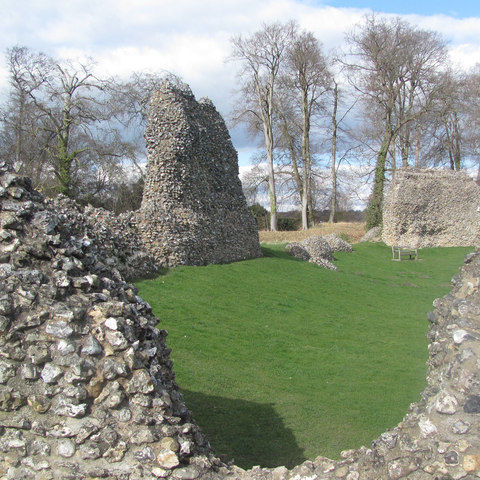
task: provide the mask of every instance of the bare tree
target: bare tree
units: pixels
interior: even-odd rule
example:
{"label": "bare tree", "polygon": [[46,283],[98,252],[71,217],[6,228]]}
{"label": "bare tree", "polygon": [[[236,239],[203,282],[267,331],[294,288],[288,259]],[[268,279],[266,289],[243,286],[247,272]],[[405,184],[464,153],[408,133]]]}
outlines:
{"label": "bare tree", "polygon": [[[117,147],[123,159],[127,159],[134,167],[139,177],[143,178],[144,170],[141,165],[146,156],[144,133],[147,121],[149,104],[152,95],[159,86],[167,80],[175,85],[181,85],[182,81],[178,76],[166,71],[155,73],[134,72],[124,82],[114,78],[107,81],[105,90],[108,95],[108,108],[111,125],[115,119],[118,123],[115,130],[118,132]],[[128,138],[124,133],[128,130]]]}
{"label": "bare tree", "polygon": [[[146,155],[143,136],[150,96],[157,86],[168,77],[172,81],[180,82],[178,78],[164,72],[157,74],[134,74],[125,81],[115,79],[103,80],[94,74],[95,66],[93,61],[78,62],[51,58],[40,52],[34,52],[25,47],[13,47],[7,51],[7,59],[10,71],[10,91],[6,102],[0,110],[0,156],[16,164],[22,172],[33,178],[36,186],[48,194],[60,192],[97,204],[116,206],[115,194],[122,195],[124,199],[133,197],[127,191],[132,180],[132,194],[139,191],[137,177],[142,177],[141,163]],[[130,163],[136,167],[137,175],[126,173]],[[124,183],[121,189],[115,186]]]}
{"label": "bare tree", "polygon": [[41,177],[41,171],[38,164],[43,155],[50,139],[40,127],[42,122],[41,115],[32,102],[30,96],[40,88],[47,81],[49,70],[47,56],[34,54],[25,47],[16,46],[6,50],[6,58],[9,71],[10,90],[2,114],[1,138],[2,146],[2,155],[6,161],[15,163],[16,168],[35,179]]}
{"label": "bare tree", "polygon": [[390,19],[370,15],[365,18],[365,22],[347,36],[347,41],[350,47],[345,63],[349,67],[353,85],[362,96],[366,104],[374,104],[382,116],[383,128],[381,144],[377,157],[373,190],[367,210],[367,228],[382,224],[382,208],[387,158],[392,146],[400,131],[430,108],[438,88],[435,76],[447,57],[445,42],[437,33],[419,29],[398,18]]}
{"label": "bare tree", "polygon": [[264,24],[262,29],[245,38],[240,35],[232,38],[232,52],[231,59],[240,63],[241,67],[239,74],[239,80],[241,84],[242,102],[244,97],[255,98],[255,107],[243,109],[242,114],[239,118],[252,123],[252,115],[255,123],[261,125],[264,137],[269,174],[270,218],[270,224],[271,230],[277,230],[277,205],[275,185],[274,158],[273,153],[274,147],[273,128],[274,106],[274,93],[278,75],[288,47],[297,28],[295,22]]}
{"label": "bare tree", "polygon": [[282,77],[282,82],[286,89],[292,91],[297,99],[301,116],[301,150],[303,169],[302,196],[302,228],[307,229],[314,222],[313,215],[312,188],[312,175],[311,134],[312,116],[320,110],[320,99],[330,87],[330,74],[325,56],[320,43],[311,32],[303,31],[295,36],[287,51],[287,57],[285,73]]}

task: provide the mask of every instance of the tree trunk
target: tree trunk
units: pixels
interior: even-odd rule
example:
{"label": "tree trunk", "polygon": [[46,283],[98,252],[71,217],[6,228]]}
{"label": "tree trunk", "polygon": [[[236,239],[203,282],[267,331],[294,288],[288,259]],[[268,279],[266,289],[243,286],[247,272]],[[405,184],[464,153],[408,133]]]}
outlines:
{"label": "tree trunk", "polygon": [[273,157],[273,135],[271,130],[271,126],[265,130],[265,139],[267,156],[268,168],[268,183],[269,187],[270,209],[270,231],[277,231],[277,205],[276,194],[275,177]]}
{"label": "tree trunk", "polygon": [[281,115],[283,135],[285,136],[292,163],[293,175],[294,180],[297,187],[298,194],[300,202],[302,201],[303,191],[303,182],[300,173],[298,165],[296,152],[295,150],[292,136],[288,128],[288,123],[286,117],[281,110]]}
{"label": "tree trunk", "polygon": [[15,156],[15,164],[16,162],[15,168],[18,168],[22,159],[23,141],[23,131],[24,127],[23,125],[24,119],[25,99],[25,95],[23,91],[20,92],[18,119],[17,118],[16,133]]}
{"label": "tree trunk", "polygon": [[337,136],[337,130],[338,126],[336,116],[337,118],[338,98],[338,86],[336,82],[334,84],[334,101],[332,117],[332,147],[331,164],[332,186],[332,193],[330,206],[329,223],[334,223],[335,219],[337,199],[337,181],[336,158]]}
{"label": "tree trunk", "polygon": [[456,112],[454,112],[453,132],[454,144],[454,164],[455,170],[459,171],[461,168],[461,143],[460,132],[458,122],[458,116]]}
{"label": "tree trunk", "polygon": [[382,223],[383,194],[385,181],[386,160],[393,135],[391,128],[389,116],[387,114],[387,124],[381,148],[377,158],[377,162],[375,172],[374,184],[373,189],[366,212],[366,228],[369,229],[381,225]]}
{"label": "tree trunk", "polygon": [[313,193],[312,186],[311,171],[310,171],[309,192],[307,200],[308,220],[310,228],[315,226],[314,210]]}
{"label": "tree trunk", "polygon": [[419,168],[420,164],[420,136],[418,128],[417,127],[416,133],[415,152],[415,167],[418,168]]}
{"label": "tree trunk", "polygon": [[302,207],[302,229],[304,230],[308,229],[309,225],[308,210],[309,212],[309,201],[311,194],[311,168],[310,145],[309,137],[310,125],[308,98],[307,91],[303,90],[302,93],[302,150],[303,168],[303,184]]}
{"label": "tree trunk", "polygon": [[70,114],[71,98],[67,93],[65,99],[61,125],[59,125],[57,133],[57,178],[58,182],[57,189],[58,193],[63,194],[67,196],[71,195],[72,172],[71,171],[73,160],[75,157],[76,153],[69,153],[69,144],[70,128],[72,121]]}

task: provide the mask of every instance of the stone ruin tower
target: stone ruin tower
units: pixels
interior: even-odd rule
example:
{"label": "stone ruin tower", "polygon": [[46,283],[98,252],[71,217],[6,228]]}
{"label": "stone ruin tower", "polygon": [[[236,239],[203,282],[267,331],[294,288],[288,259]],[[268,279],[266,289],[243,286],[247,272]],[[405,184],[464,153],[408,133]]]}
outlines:
{"label": "stone ruin tower", "polygon": [[470,246],[479,244],[480,236],[480,187],[466,173],[447,170],[435,170],[403,168],[396,171],[385,199],[383,215],[383,228],[382,239],[388,245],[412,246],[420,248],[438,246]]}
{"label": "stone ruin tower", "polygon": [[188,86],[180,88],[166,81],[155,93],[151,101],[148,124],[145,134],[148,152],[148,165],[140,216],[139,228],[148,251],[164,265],[171,266],[182,264],[195,265],[230,262],[261,256],[256,222],[248,210],[238,175],[238,159],[224,121],[209,99],[201,99],[198,103]]}

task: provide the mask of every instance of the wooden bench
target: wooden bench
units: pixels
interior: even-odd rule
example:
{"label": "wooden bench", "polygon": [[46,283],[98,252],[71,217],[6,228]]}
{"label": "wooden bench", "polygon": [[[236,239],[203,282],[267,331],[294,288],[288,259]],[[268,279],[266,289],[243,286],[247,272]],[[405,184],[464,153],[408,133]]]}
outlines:
{"label": "wooden bench", "polygon": [[404,258],[409,258],[410,260],[415,259],[413,260],[418,260],[418,249],[405,248],[397,246],[392,246],[392,251],[393,259],[391,260],[397,261],[401,261],[403,257]]}

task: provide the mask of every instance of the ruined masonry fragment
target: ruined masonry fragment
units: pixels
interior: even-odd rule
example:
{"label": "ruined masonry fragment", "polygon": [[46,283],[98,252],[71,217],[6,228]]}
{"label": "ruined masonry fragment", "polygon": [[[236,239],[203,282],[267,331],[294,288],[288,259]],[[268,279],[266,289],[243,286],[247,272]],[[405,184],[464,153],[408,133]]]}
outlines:
{"label": "ruined masonry fragment", "polygon": [[248,210],[238,175],[238,159],[224,121],[210,100],[204,99],[197,102],[187,86],[179,87],[167,82],[154,93],[150,106],[148,125],[145,134],[148,152],[148,164],[140,216],[139,227],[146,250],[161,263],[167,266],[183,264],[196,265],[231,262],[261,256],[256,222]]}

